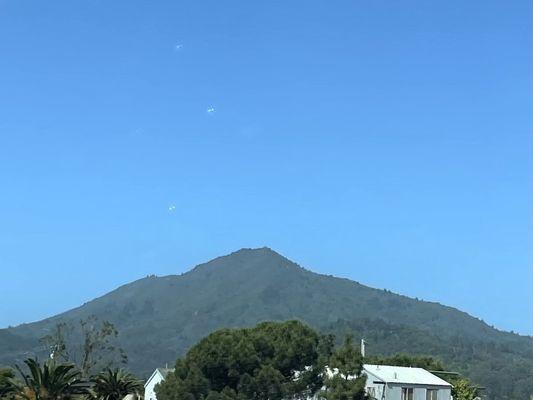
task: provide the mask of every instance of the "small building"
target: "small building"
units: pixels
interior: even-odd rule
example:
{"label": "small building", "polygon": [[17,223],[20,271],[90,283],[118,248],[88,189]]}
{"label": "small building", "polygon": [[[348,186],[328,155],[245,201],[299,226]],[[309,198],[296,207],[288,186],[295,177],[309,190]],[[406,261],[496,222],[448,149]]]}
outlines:
{"label": "small building", "polygon": [[157,368],[146,382],[144,386],[144,400],[157,400],[155,390],[155,386],[159,383],[165,380],[166,376],[170,373],[174,371],[174,369],[164,368]]}
{"label": "small building", "polygon": [[372,398],[378,400],[451,400],[451,391],[452,385],[439,377],[422,368],[381,365],[364,364],[363,369],[363,373],[367,375],[366,390],[368,395]]}
{"label": "small building", "polygon": [[[404,367],[383,365],[363,364],[363,372],[367,377],[365,388],[367,393],[371,399],[378,400],[452,400],[451,393],[452,385],[437,376],[422,368]],[[145,390],[144,395],[144,400],[157,400],[155,389],[156,385],[165,380],[166,376],[174,371],[174,369],[164,368],[157,368],[146,382],[144,386]],[[328,374],[334,374],[335,372],[328,369]],[[311,398],[316,400],[316,395]]]}

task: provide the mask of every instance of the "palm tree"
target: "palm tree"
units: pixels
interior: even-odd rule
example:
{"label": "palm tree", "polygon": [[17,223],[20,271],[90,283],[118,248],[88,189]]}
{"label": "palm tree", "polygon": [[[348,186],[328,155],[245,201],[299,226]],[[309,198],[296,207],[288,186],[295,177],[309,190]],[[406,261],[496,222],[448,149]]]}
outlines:
{"label": "palm tree", "polygon": [[131,374],[121,369],[114,369],[108,368],[92,378],[93,384],[92,390],[97,400],[122,400],[126,395],[131,394],[138,395],[143,389],[143,383]]}
{"label": "palm tree", "polygon": [[0,399],[10,399],[14,398],[17,393],[18,393],[20,389],[17,383],[14,379],[14,374],[12,370],[7,368],[0,368]]}
{"label": "palm tree", "polygon": [[17,365],[17,368],[22,376],[25,385],[20,392],[20,396],[27,400],[68,400],[77,395],[88,394],[89,384],[81,379],[80,373],[73,364],[59,364],[52,360],[45,362],[41,365],[37,360],[31,358],[24,361],[29,370],[29,374],[24,373]]}

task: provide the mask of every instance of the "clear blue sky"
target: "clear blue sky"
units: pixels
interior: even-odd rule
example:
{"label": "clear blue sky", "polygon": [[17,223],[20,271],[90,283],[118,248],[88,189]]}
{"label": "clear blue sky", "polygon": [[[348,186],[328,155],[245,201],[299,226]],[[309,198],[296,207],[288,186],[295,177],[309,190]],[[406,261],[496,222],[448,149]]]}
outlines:
{"label": "clear blue sky", "polygon": [[366,284],[458,307],[502,329],[533,335],[531,73],[531,1],[498,1],[195,1],[52,1],[0,0],[0,327],[35,320],[69,309],[136,278],[183,272],[191,266],[242,247],[269,246],[312,270],[351,278]]}

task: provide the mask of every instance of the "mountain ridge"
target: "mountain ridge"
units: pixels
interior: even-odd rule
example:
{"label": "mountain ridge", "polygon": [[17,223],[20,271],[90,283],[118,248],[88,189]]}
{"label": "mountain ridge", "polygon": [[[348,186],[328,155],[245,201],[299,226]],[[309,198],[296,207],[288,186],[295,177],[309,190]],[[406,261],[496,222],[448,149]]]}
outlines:
{"label": "mountain ridge", "polygon": [[502,333],[515,335],[527,338],[533,338],[533,335],[526,335],[498,328],[488,324],[486,321],[474,315],[455,307],[447,305],[438,301],[433,301],[415,298],[406,294],[394,292],[386,289],[375,288],[364,284],[351,278],[335,276],[334,275],[317,272],[302,266],[279,253],[267,246],[256,248],[242,248],[222,256],[219,256],[207,262],[198,264],[187,271],[178,274],[158,275],[149,275],[121,285],[114,289],[102,295],[87,301],[81,305],[44,319],[26,323],[22,323],[18,325],[0,329],[10,329],[42,322],[53,318],[57,318],[63,315],[77,310],[93,302],[123,289],[129,288],[148,279],[161,279],[178,278],[186,276],[197,271],[201,271],[220,261],[224,260],[247,253],[266,252],[282,259],[288,264],[306,272],[328,278],[332,278],[356,284],[368,289],[388,293],[414,301],[436,305],[464,315],[477,320],[488,327]]}
{"label": "mountain ridge", "polygon": [[[265,320],[299,319],[319,329],[329,332],[363,334],[374,338],[376,348],[382,353],[411,350],[415,353],[433,353],[485,385],[483,374],[475,368],[471,370],[469,363],[481,362],[494,364],[497,357],[502,357],[514,366],[517,359],[521,368],[530,368],[526,358],[533,338],[498,330],[463,311],[435,302],[429,302],[367,286],[355,281],[312,272],[269,248],[263,247],[255,249],[242,249],[198,265],[183,274],[145,277],[123,285],[78,307],[40,321],[0,330],[0,364],[19,362],[28,351],[29,342],[35,344],[28,352],[35,354],[44,354],[37,340],[51,331],[57,322],[73,322],[92,315],[111,321],[120,330],[121,343],[130,356],[130,366],[135,372],[145,375],[152,369],[166,362],[172,362],[203,336],[218,328],[250,326]],[[21,348],[11,345],[21,338]],[[493,392],[499,394],[497,387]]]}

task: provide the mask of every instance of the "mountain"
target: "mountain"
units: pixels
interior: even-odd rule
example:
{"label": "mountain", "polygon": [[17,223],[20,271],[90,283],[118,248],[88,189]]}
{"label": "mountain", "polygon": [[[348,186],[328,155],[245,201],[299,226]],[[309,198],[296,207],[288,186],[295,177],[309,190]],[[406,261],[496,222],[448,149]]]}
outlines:
{"label": "mountain", "polygon": [[187,273],[162,277],[150,276],[123,286],[80,307],[38,322],[0,330],[0,364],[12,365],[30,354],[43,354],[44,349],[37,339],[50,333],[58,322],[74,321],[94,315],[101,319],[113,322],[120,332],[120,343],[129,355],[129,367],[135,372],[145,376],[158,366],[172,363],[200,338],[218,328],[250,326],[264,320],[300,319],[323,331],[336,333],[338,337],[351,332],[357,337],[364,336],[369,343],[368,352],[385,355],[402,352],[435,356],[443,360],[449,367],[466,374],[477,383],[486,387],[490,398],[509,399],[527,399],[533,392],[533,338],[497,330],[462,311],[436,303],[422,301],[365,286],[353,281],[314,273],[301,267],[268,248],[244,249],[197,266]]}

